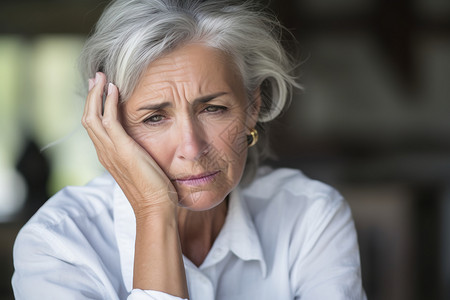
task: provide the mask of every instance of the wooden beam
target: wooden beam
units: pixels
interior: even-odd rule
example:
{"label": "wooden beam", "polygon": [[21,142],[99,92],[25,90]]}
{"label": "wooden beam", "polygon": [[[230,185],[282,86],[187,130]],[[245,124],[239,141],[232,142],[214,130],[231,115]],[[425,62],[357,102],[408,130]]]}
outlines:
{"label": "wooden beam", "polygon": [[108,1],[32,1],[28,0],[26,1],[8,2],[0,4],[0,34],[19,34],[24,35],[51,34],[85,34],[89,33],[102,12]]}

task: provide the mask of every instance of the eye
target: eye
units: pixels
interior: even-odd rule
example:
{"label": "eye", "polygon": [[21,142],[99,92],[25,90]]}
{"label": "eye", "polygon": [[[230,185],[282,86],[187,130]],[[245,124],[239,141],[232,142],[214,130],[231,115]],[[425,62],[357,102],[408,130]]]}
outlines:
{"label": "eye", "polygon": [[158,123],[164,120],[165,117],[162,115],[155,115],[151,116],[144,120],[144,123],[150,124],[154,123]]}
{"label": "eye", "polygon": [[226,111],[227,109],[228,108],[224,106],[214,105],[210,105],[208,106],[203,110],[206,112],[214,113],[219,112]]}

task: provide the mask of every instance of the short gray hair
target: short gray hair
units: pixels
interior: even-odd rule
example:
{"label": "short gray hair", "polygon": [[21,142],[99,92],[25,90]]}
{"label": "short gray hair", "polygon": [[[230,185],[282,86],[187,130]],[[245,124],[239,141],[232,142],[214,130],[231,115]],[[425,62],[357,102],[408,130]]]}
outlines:
{"label": "short gray hair", "polygon": [[197,0],[115,0],[108,5],[85,45],[80,58],[80,67],[84,81],[95,76],[98,71],[105,73],[108,81],[113,82],[119,88],[121,101],[125,101],[130,97],[146,68],[153,61],[180,46],[192,42],[199,42],[227,53],[233,59],[241,74],[248,96],[252,95],[260,87],[262,104],[258,120],[258,126],[260,133],[260,141],[257,146],[250,149],[243,180],[249,184],[252,179],[259,162],[267,153],[267,138],[262,123],[272,120],[279,115],[292,96],[292,89],[299,86],[293,75],[296,66],[281,44],[282,27],[276,18],[260,9],[255,3],[238,1],[220,0],[201,1]]}

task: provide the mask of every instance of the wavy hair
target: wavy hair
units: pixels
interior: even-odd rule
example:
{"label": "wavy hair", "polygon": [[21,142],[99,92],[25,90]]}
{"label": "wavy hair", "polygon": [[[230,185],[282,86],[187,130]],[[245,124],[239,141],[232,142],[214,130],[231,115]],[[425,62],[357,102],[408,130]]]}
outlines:
{"label": "wavy hair", "polygon": [[267,156],[268,142],[264,123],[272,120],[280,114],[292,95],[293,88],[301,88],[293,75],[296,65],[281,44],[283,28],[275,17],[261,9],[258,5],[249,1],[209,0],[115,0],[109,4],[100,18],[93,32],[86,42],[79,60],[81,73],[85,82],[99,71],[105,73],[107,79],[118,87],[120,92],[120,101],[126,101],[131,95],[145,70],[150,63],[178,47],[191,42],[202,43],[207,46],[222,50],[233,59],[240,72],[249,98],[259,87],[262,103],[257,125],[260,130],[260,142],[254,147],[250,147],[243,179],[244,183],[250,183],[261,159]]}

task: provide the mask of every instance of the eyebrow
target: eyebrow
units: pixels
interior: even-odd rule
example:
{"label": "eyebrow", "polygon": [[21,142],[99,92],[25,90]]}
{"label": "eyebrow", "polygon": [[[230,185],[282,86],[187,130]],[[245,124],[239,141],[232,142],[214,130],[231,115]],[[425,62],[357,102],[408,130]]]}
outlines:
{"label": "eyebrow", "polygon": [[194,104],[198,102],[202,103],[206,103],[214,99],[223,95],[228,94],[225,92],[220,92],[209,95],[203,96],[194,100],[193,102]]}
{"label": "eyebrow", "polygon": [[[193,101],[193,104],[200,103],[206,103],[214,99],[223,95],[227,94],[227,92],[219,92],[212,94],[208,95],[197,98]],[[173,104],[170,102],[163,102],[161,103],[157,103],[149,105],[144,106],[138,109],[138,111],[145,110],[160,110],[170,106]]]}
{"label": "eyebrow", "polygon": [[166,107],[171,106],[171,103],[169,102],[164,102],[160,103],[156,103],[151,105],[147,105],[138,109],[138,111],[145,110],[160,110]]}

